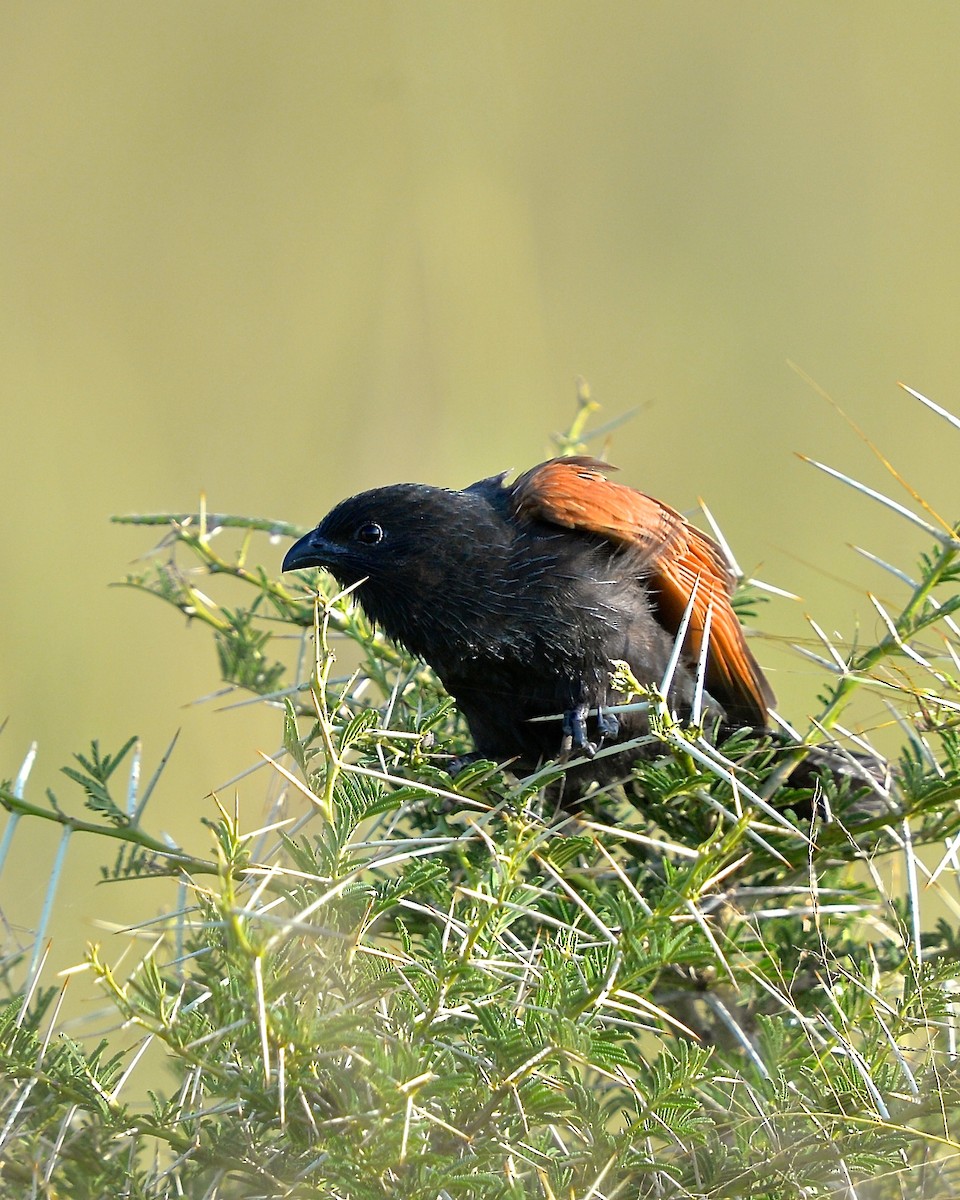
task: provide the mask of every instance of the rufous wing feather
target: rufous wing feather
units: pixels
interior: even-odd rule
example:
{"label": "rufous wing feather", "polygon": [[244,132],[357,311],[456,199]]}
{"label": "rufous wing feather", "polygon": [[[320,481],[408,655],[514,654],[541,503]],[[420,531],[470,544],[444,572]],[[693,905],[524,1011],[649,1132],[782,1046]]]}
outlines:
{"label": "rufous wing feather", "polygon": [[516,515],[591,533],[639,551],[639,572],[656,598],[663,625],[675,635],[696,585],[685,651],[688,661],[696,661],[700,654],[707,613],[711,612],[710,637],[705,684],[728,709],[729,718],[763,726],[768,723],[767,710],[775,698],[745,639],[744,632],[730,603],[735,581],[719,546],[672,508],[636,490],[610,481],[605,473],[616,469],[589,456],[573,456],[548,461],[523,474],[511,488]]}

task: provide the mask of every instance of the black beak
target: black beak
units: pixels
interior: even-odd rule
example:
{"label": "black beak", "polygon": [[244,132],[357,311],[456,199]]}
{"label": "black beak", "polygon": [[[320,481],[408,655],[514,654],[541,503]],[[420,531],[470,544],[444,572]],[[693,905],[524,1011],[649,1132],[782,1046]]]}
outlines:
{"label": "black beak", "polygon": [[324,566],[330,561],[329,545],[319,534],[316,528],[298,540],[285,554],[282,565],[282,571],[287,571]]}

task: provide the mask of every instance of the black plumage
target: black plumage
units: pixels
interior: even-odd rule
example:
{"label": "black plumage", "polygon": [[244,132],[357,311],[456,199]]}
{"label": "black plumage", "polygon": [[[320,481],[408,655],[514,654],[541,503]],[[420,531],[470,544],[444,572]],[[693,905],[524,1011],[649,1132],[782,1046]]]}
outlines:
{"label": "black plumage", "polygon": [[[765,727],[773,697],[729,603],[734,583],[718,545],[669,507],[606,478],[609,467],[589,458],[563,458],[539,465],[509,485],[498,475],[457,492],[413,483],[379,488],[344,500],[287,552],[282,568],[325,567],[345,586],[358,584],[355,594],[367,614],[392,638],[431,665],[463,712],[480,755],[528,769],[558,755],[564,743],[590,753],[595,743],[636,737],[647,729],[643,712],[605,718],[602,709],[623,699],[610,687],[611,661],[626,659],[639,681],[660,683],[672,653],[682,614],[696,586],[688,635],[672,682],[671,701],[682,711],[690,706],[707,611],[711,613],[705,704],[726,727]],[[602,774],[627,773],[629,766],[611,756]],[[563,714],[564,722],[533,720]]]}

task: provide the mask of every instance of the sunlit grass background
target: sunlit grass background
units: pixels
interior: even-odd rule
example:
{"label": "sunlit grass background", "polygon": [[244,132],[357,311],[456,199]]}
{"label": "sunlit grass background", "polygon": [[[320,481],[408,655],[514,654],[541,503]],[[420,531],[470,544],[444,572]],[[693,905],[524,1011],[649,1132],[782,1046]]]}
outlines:
{"label": "sunlit grass background", "polygon": [[[180,634],[168,612],[110,584],[144,548],[143,531],[109,526],[114,511],[192,508],[202,488],[213,508],[311,523],[346,492],[404,478],[454,485],[543,456],[549,431],[567,424],[580,374],[610,415],[640,407],[610,449],[624,479],[685,509],[706,498],[745,568],[804,597],[765,606],[757,625],[773,638],[802,634],[804,610],[847,639],[874,617],[862,594],[890,583],[847,549],[851,540],[903,565],[913,556],[907,530],[798,462],[798,449],[876,483],[881,472],[851,430],[787,361],[795,362],[843,405],[944,515],[956,517],[956,457],[941,425],[894,388],[898,377],[956,410],[960,80],[955,67],[960,11],[951,5],[757,3],[152,3],[53,4],[32,0],[0,8],[0,349],[3,363],[4,501],[0,603],[0,775],[11,775],[34,737],[41,745],[34,785],[56,784],[56,768],[93,736],[115,746],[137,731],[155,762],[178,725],[184,730],[164,787],[169,826],[182,837],[211,806],[205,795],[278,743],[278,718],[268,710],[185,706],[217,685],[208,639]],[[27,831],[2,883],[6,917],[29,924],[45,887],[52,845]],[[770,642],[758,646],[786,714],[801,722],[823,677]],[[78,844],[60,892],[60,929],[89,932],[112,898],[93,895]],[[57,942],[53,962],[73,961],[76,941]],[[248,784],[241,801],[255,809],[262,792]]]}

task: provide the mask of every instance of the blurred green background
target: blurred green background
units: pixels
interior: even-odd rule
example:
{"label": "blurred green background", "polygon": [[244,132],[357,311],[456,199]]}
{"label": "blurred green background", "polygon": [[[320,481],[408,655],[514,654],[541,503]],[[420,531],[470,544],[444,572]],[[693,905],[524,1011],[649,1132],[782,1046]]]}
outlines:
{"label": "blurred green background", "polygon": [[[183,707],[217,687],[215,655],[205,631],[182,628],[173,611],[109,584],[152,544],[150,532],[110,526],[110,513],[193,507],[202,488],[212,508],[311,523],[347,492],[405,478],[453,485],[539,460],[572,414],[576,375],[586,376],[607,417],[640,406],[610,448],[625,480],[687,510],[706,497],[745,568],[805,598],[766,605],[757,622],[773,639],[757,646],[787,714],[801,722],[822,680],[815,667],[778,651],[775,639],[802,631],[805,608],[847,639],[874,620],[864,590],[899,600],[891,580],[849,551],[851,540],[909,568],[924,538],[797,460],[799,449],[888,489],[893,487],[856,436],[787,361],[794,360],[844,406],[936,507],[956,517],[956,436],[894,387],[898,378],[957,409],[960,155],[960,9],[955,4],[678,2],[297,3],[7,0],[0,9],[0,342],[3,362],[4,496],[0,606],[0,775],[13,775],[32,738],[41,746],[29,795],[56,781],[58,766],[95,736],[108,748],[139,732],[149,773],[176,728],[184,732],[151,819],[204,849],[195,819],[213,811],[207,793],[279,743],[279,716],[266,708]],[[4,910],[13,923],[35,920],[54,846],[46,830],[23,828],[3,882]],[[60,928],[92,935],[95,916],[151,906],[131,892],[94,893],[80,843],[73,847],[59,902]],[[259,821],[264,785],[241,788],[247,826]],[[74,961],[79,943],[62,934],[53,961]],[[262,543],[265,565],[277,571],[283,547]]]}

